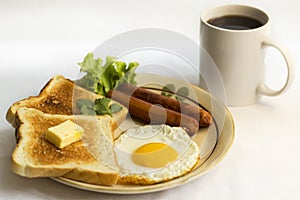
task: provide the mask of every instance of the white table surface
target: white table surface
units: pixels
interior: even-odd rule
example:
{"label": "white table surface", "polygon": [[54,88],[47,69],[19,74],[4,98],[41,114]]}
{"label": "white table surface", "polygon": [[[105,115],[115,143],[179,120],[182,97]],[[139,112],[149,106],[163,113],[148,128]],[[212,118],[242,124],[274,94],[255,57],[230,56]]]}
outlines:
{"label": "white table surface", "polygon": [[[8,1],[0,0],[0,106],[1,117],[0,122],[0,199],[142,199],[200,199],[205,200],[220,199],[241,200],[264,199],[299,199],[300,183],[300,133],[299,129],[300,117],[300,70],[298,69],[300,48],[300,23],[296,20],[300,18],[299,7],[299,2],[290,0],[282,1],[233,1],[217,0],[212,2],[195,0],[181,1],[172,0],[162,1],[140,1],[136,0],[112,1],[32,1]],[[134,29],[147,27],[162,28],[173,30],[183,34],[198,42],[199,24],[199,17],[202,10],[215,5],[220,5],[225,3],[245,3],[260,7],[265,10],[271,15],[273,28],[272,32],[273,38],[282,42],[289,48],[295,60],[295,81],[289,91],[281,96],[272,98],[263,98],[256,104],[244,107],[229,108],[234,118],[236,129],[236,137],[233,146],[223,161],[205,175],[190,183],[170,190],[154,193],[139,195],[116,195],[104,194],[80,190],[58,183],[47,178],[33,179],[24,178],[13,174],[10,168],[11,153],[15,145],[14,130],[5,120],[5,114],[9,106],[15,101],[31,95],[35,95],[49,78],[56,74],[62,74],[71,78],[76,78],[78,70],[77,62],[82,60],[86,53],[91,51],[104,41],[114,35]],[[279,87],[284,80],[284,65],[277,52],[270,50],[267,58],[268,68],[268,81],[272,87]]]}

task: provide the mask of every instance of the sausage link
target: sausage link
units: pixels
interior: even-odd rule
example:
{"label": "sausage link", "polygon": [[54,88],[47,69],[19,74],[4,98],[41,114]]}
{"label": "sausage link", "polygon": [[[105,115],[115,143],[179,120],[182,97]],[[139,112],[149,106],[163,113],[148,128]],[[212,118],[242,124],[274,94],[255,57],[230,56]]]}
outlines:
{"label": "sausage link", "polygon": [[180,126],[186,129],[189,134],[191,135],[195,134],[198,130],[199,126],[198,121],[191,117],[177,112],[173,110],[167,109],[160,106],[156,105],[150,103],[134,97],[128,95],[118,90],[108,91],[107,96],[118,102],[122,104],[129,109],[129,113],[133,116],[147,123],[156,124],[166,124],[172,126]]}
{"label": "sausage link", "polygon": [[176,99],[166,96],[158,94],[144,88],[129,84],[122,84],[116,89],[128,94],[129,94],[137,98],[148,102],[154,104],[158,104],[167,109],[173,110],[175,111],[194,118],[199,121],[199,126],[209,126],[212,122],[212,117],[210,113],[200,107],[191,105],[187,103],[178,101]]}

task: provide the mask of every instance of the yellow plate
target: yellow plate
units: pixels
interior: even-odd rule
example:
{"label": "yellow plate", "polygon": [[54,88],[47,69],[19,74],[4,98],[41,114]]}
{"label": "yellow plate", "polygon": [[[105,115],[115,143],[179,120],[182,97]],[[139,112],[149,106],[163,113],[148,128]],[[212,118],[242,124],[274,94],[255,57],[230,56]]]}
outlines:
{"label": "yellow plate", "polygon": [[137,77],[138,85],[153,88],[160,88],[169,83],[173,83],[178,88],[183,86],[189,88],[189,94],[188,98],[193,100],[190,102],[198,103],[198,105],[209,111],[213,117],[213,124],[206,128],[200,128],[199,132],[192,137],[200,147],[200,161],[194,169],[189,173],[173,180],[153,185],[146,186],[132,185],[126,185],[102,186],[84,183],[61,177],[52,179],[61,183],[80,189],[98,192],[116,194],[136,194],[153,192],[170,189],[182,185],[198,178],[207,172],[223,159],[233,143],[234,139],[234,124],[232,116],[228,109],[223,103],[207,92],[196,86],[180,80],[148,74],[141,74]]}

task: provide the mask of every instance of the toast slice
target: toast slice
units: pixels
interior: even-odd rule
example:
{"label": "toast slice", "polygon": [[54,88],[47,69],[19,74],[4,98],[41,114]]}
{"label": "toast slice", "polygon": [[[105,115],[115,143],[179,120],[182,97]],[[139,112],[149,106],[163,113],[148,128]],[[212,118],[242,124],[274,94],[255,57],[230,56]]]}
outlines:
{"label": "toast slice", "polygon": [[[93,101],[97,98],[103,98],[103,96],[95,94],[81,87],[76,85],[72,80],[67,79],[61,75],[56,75],[48,81],[44,87],[41,90],[38,96],[32,96],[22,100],[16,102],[11,105],[7,112],[6,117],[7,121],[15,128],[17,127],[15,121],[15,117],[17,110],[22,107],[35,108],[43,112],[51,114],[71,115],[75,114],[79,114],[79,110],[76,106],[76,100],[83,98],[93,100]],[[112,115],[113,127],[114,131],[125,119],[128,112],[127,108],[120,104],[123,108],[119,112]],[[101,119],[102,117],[98,115],[97,118]],[[112,101],[114,103],[118,102]]]}
{"label": "toast slice", "polygon": [[[112,185],[117,182],[119,173],[119,167],[116,160],[114,149],[113,137],[110,124],[110,117],[106,115],[101,116],[99,120],[92,116],[76,115],[70,116],[64,115],[46,114],[34,108],[25,108],[19,108],[16,114],[17,138],[17,144],[12,155],[12,170],[17,174],[27,177],[59,177],[61,176],[75,180],[93,184],[104,185]],[[70,120],[81,126],[85,130],[80,140],[60,149],[45,140],[45,134],[49,128],[64,122]]]}

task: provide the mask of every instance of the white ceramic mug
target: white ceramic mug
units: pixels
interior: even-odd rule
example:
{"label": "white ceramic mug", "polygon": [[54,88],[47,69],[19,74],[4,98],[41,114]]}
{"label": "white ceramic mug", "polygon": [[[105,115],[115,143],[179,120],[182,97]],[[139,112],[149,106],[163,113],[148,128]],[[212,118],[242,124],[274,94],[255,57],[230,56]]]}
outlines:
{"label": "white ceramic mug", "polygon": [[[254,7],[242,5],[224,5],[222,6],[213,8],[203,12],[201,17],[200,42],[202,47],[212,59],[216,65],[224,84],[226,99],[226,104],[230,106],[242,106],[255,103],[261,95],[274,96],[278,95],[286,91],[291,84],[293,73],[293,62],[291,57],[287,51],[283,46],[269,38],[270,30],[270,19],[268,15],[261,10]],[[264,47],[271,46],[277,49],[284,58],[287,68],[287,78],[283,87],[278,90],[272,90],[264,84],[265,70],[265,62],[264,64],[265,54]],[[243,16],[258,20],[262,24],[257,27],[244,30],[234,30],[230,28],[218,27],[220,25],[212,24],[212,20],[223,16]],[[200,65],[200,73],[211,71],[206,67],[212,67],[205,65]],[[208,73],[206,79],[211,78]],[[200,55],[200,60],[205,58]]]}

